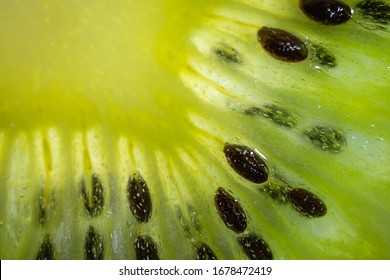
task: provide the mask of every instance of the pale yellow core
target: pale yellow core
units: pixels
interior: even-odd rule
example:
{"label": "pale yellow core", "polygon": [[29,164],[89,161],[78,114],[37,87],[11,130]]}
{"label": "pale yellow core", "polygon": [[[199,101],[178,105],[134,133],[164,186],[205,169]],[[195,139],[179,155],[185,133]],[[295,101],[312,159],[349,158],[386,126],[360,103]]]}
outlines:
{"label": "pale yellow core", "polygon": [[65,130],[76,130],[99,126],[111,133],[136,137],[144,141],[186,141],[190,129],[187,119],[188,111],[195,107],[196,100],[189,90],[182,85],[178,73],[186,64],[186,51],[189,42],[188,33],[198,25],[202,17],[210,8],[207,0],[195,1],[175,0],[133,1],[124,0],[110,1],[89,1],[83,0],[51,1],[1,1],[0,46],[0,130],[11,131],[33,130],[48,126],[55,126]]}

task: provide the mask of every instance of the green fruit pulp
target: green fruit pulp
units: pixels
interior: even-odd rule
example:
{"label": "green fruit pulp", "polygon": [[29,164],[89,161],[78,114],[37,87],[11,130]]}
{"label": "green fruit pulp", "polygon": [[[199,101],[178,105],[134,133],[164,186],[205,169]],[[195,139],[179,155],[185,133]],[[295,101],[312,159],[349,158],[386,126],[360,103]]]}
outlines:
{"label": "green fruit pulp", "polygon": [[[35,259],[45,235],[50,235],[56,259],[81,259],[85,257],[86,236],[91,224],[99,232],[104,242],[104,259],[135,259],[133,244],[137,236],[147,234],[155,238],[161,259],[194,259],[196,243],[206,242],[220,259],[243,259],[247,257],[237,241],[240,235],[228,229],[219,216],[214,201],[216,190],[222,186],[237,199],[246,213],[248,224],[245,233],[256,233],[264,238],[277,259],[390,259],[390,253],[390,163],[388,90],[390,83],[390,37],[387,29],[368,29],[360,22],[352,20],[340,26],[326,26],[309,20],[299,8],[298,1],[157,0],[152,3],[135,1],[111,1],[0,0],[2,14],[0,35],[0,259]],[[290,31],[303,40],[310,50],[308,59],[299,63],[281,62],[270,56],[258,42],[257,32],[263,25]],[[226,142],[241,143],[253,148],[265,159],[270,171],[269,181],[265,184],[254,184],[238,175],[227,163],[222,150]],[[287,203],[278,201],[267,194],[266,184],[292,188],[304,187],[320,197],[329,209],[324,217],[309,218],[299,213]],[[129,177],[140,173],[147,183],[152,201],[151,219],[146,223],[138,223],[130,211],[126,193]],[[346,143],[338,153],[319,148],[302,131],[319,126],[334,127],[345,133]],[[94,218],[85,210],[80,182],[85,181],[88,204],[93,205],[93,178],[96,174],[100,178],[104,191],[103,212]],[[242,112],[252,107],[283,108],[294,121],[285,128],[272,117],[250,116]],[[320,45],[336,57],[336,67],[328,68],[314,60],[311,45]],[[353,7],[360,1],[345,1]]]}

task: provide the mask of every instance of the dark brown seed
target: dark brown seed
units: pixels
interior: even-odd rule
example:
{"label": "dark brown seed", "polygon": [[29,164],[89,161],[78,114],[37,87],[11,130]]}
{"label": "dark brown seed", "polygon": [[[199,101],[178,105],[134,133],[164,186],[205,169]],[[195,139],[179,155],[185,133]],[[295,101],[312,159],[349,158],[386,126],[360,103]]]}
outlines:
{"label": "dark brown seed", "polygon": [[297,211],[303,215],[310,217],[320,217],[326,214],[327,209],[323,201],[316,196],[312,193],[304,189],[300,188],[293,188],[288,193],[288,200]]}
{"label": "dark brown seed", "polygon": [[38,252],[36,258],[38,260],[54,260],[54,251],[53,246],[51,242],[51,238],[48,234],[44,239]]}
{"label": "dark brown seed", "polygon": [[224,147],[224,153],[226,157],[228,164],[240,175],[246,179],[252,182],[257,183],[262,183],[267,181],[268,177],[269,170],[267,166],[263,160],[256,152],[249,148],[245,146],[226,143]]}
{"label": "dark brown seed", "polygon": [[103,259],[104,249],[103,239],[101,235],[96,231],[94,227],[90,226],[87,233],[86,237],[85,246],[85,259],[88,260],[101,260]]}
{"label": "dark brown seed", "polygon": [[86,209],[89,214],[90,215],[94,217],[99,216],[102,212],[104,205],[103,187],[100,179],[97,175],[93,174],[92,177],[92,200],[90,200],[88,193],[87,195],[86,185],[84,180],[81,181],[81,190],[84,203]]}
{"label": "dark brown seed", "polygon": [[266,243],[261,237],[254,234],[250,234],[239,238],[239,242],[248,258],[252,260],[271,260],[273,259],[273,255],[269,247]]}
{"label": "dark brown seed", "polygon": [[155,243],[151,237],[147,236],[138,236],[135,242],[134,247],[136,255],[136,259],[139,260],[159,260],[159,257],[157,247]]}
{"label": "dark brown seed", "polygon": [[138,173],[132,176],[134,177],[129,179],[127,191],[127,196],[129,203],[130,209],[132,213],[139,223],[147,223],[151,215],[152,209],[152,203],[150,193],[147,185],[143,178]]}
{"label": "dark brown seed", "polygon": [[356,5],[356,12],[362,14],[363,16],[364,17],[369,19],[376,23],[383,24],[390,24],[390,5],[382,1],[362,1]]}
{"label": "dark brown seed", "polygon": [[44,201],[44,195],[43,190],[39,197],[39,209],[38,216],[39,214],[38,221],[39,219],[39,224],[42,225],[47,221],[47,213]]}
{"label": "dark brown seed", "polygon": [[306,46],[304,42],[300,39],[294,35],[284,30],[275,28],[267,27],[263,27],[258,30],[258,40],[261,44],[264,49],[273,57],[281,61],[288,62],[299,62],[305,60],[308,56],[308,51]]}
{"label": "dark brown seed", "polygon": [[199,260],[217,260],[217,257],[208,245],[204,243],[202,243],[198,245],[196,249],[196,259]]}
{"label": "dark brown seed", "polygon": [[341,24],[347,21],[351,18],[352,14],[351,8],[346,4],[340,1],[336,0],[300,0],[300,7],[304,14],[311,19],[326,25],[336,25]]}
{"label": "dark brown seed", "polygon": [[215,196],[215,204],[220,216],[227,227],[232,230],[238,233],[242,232],[246,229],[247,225],[247,220],[246,215],[243,209],[237,200],[232,196],[226,192],[223,188],[219,188]]}

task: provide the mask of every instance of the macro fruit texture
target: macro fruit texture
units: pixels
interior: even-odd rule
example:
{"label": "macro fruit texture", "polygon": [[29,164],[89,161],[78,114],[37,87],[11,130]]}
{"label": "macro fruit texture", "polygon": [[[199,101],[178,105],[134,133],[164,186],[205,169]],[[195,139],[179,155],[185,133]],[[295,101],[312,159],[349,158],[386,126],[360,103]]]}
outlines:
{"label": "macro fruit texture", "polygon": [[390,1],[252,0],[220,1],[201,0],[107,1],[67,0],[1,0],[0,59],[0,259],[390,259],[390,111],[389,107],[390,65]]}

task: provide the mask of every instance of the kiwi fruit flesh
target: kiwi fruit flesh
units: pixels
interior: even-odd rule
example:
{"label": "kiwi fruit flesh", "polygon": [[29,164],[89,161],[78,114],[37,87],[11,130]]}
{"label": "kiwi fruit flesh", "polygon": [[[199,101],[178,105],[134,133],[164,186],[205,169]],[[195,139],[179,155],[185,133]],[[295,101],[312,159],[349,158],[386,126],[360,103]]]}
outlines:
{"label": "kiwi fruit flesh", "polygon": [[[390,253],[390,122],[389,96],[390,76],[390,1],[206,0],[105,1],[1,0],[2,14],[0,29],[0,259],[390,259]],[[326,12],[333,9],[340,12],[335,19]]]}

